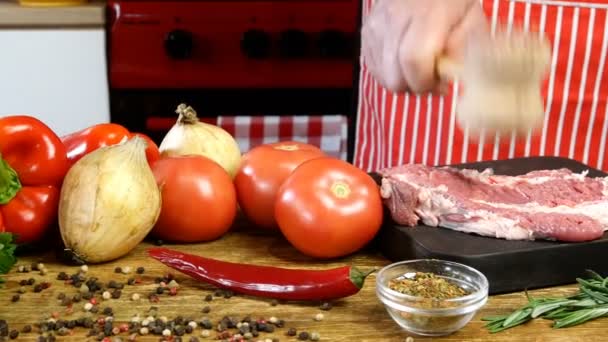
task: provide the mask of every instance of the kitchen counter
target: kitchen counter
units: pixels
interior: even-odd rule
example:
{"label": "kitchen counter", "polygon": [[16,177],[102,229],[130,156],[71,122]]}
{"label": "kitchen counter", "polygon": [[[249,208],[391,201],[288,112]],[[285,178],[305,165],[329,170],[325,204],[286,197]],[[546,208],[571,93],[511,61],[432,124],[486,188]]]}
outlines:
{"label": "kitchen counter", "polygon": [[[180,289],[177,296],[161,295],[159,303],[150,303],[146,296],[156,288],[154,278],[165,275],[169,268],[145,256],[145,250],[150,244],[142,243],[128,256],[114,262],[100,265],[89,265],[87,276],[97,277],[106,283],[111,280],[126,282],[129,277],[141,277],[141,283],[125,287],[121,298],[104,301],[99,305],[100,311],[107,306],[113,307],[116,322],[126,322],[136,313],[143,315],[152,305],[157,306],[159,315],[172,319],[178,315],[199,320],[206,316],[216,323],[225,315],[240,319],[248,315],[257,318],[268,318],[273,316],[286,321],[285,327],[276,329],[274,333],[263,333],[259,338],[276,337],[283,341],[298,341],[295,337],[286,336],[287,329],[293,327],[299,331],[318,332],[322,341],[404,341],[410,334],[401,330],[391,319],[374,293],[375,277],[371,274],[360,293],[336,302],[330,311],[319,311],[318,303],[304,304],[280,302],[273,306],[270,300],[236,295],[230,298],[216,297],[209,303],[204,300],[205,296],[214,293],[214,287],[199,283],[179,273],[175,273]],[[56,280],[58,272],[64,271],[71,275],[79,270],[76,266],[61,266],[54,258],[52,253],[20,258],[18,265],[31,263],[41,258],[49,273],[43,276],[38,272],[18,273],[15,268],[6,276],[7,282],[0,291],[0,318],[8,321],[10,328],[21,329],[24,325],[37,323],[44,315],[56,312],[60,319],[75,319],[84,315],[83,302],[74,304],[73,313],[69,315],[56,298],[60,291],[72,296],[79,291]],[[230,233],[217,241],[205,244],[183,245],[164,245],[166,247],[230,261],[299,268],[326,268],[350,263],[365,268],[387,265],[388,261],[372,251],[363,251],[347,258],[326,263],[315,261],[301,255],[278,236],[262,235],[242,231]],[[414,337],[415,341],[425,340],[440,341],[599,341],[605,338],[608,319],[599,319],[580,326],[564,329],[551,329],[549,321],[539,320],[493,335],[489,334],[483,327],[482,317],[507,313],[526,303],[523,292],[491,297],[486,305],[467,326],[455,334],[441,338]],[[38,293],[32,291],[33,286],[25,286],[26,292],[16,304],[10,301],[19,288],[19,280],[35,278],[37,283],[47,280],[51,283],[51,287]],[[574,291],[574,285],[555,288],[531,291],[532,296],[558,296]],[[113,273],[116,266],[145,267],[145,273],[139,276],[134,273],[127,275]],[[88,329],[76,328],[70,337],[58,337],[58,341],[71,340],[84,342]],[[39,335],[34,333],[19,335],[19,341],[33,341]],[[215,332],[208,338],[201,338],[200,326],[194,331],[201,341],[215,340]],[[158,341],[159,337],[150,335],[136,339]],[[131,301],[132,293],[138,293],[143,298],[138,301]],[[319,313],[323,313],[324,319],[318,322],[313,319]],[[208,314],[200,313],[205,306],[209,306],[211,310]],[[127,335],[123,332],[123,341],[127,341]]]}
{"label": "kitchen counter", "polygon": [[15,0],[0,0],[0,28],[7,27],[16,27],[20,28],[27,27],[31,28],[38,27],[61,27],[65,28],[72,27],[100,27],[104,25],[106,20],[105,15],[105,1],[93,1],[79,6],[61,7],[28,7],[20,6]]}

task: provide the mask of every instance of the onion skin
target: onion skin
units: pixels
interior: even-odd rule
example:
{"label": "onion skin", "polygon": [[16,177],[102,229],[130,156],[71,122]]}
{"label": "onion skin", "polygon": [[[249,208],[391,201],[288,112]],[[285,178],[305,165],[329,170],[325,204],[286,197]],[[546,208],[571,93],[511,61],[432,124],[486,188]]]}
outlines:
{"label": "onion skin", "polygon": [[110,261],[126,255],[142,241],[151,230],[159,217],[161,205],[161,195],[153,174],[147,163],[145,152],[146,143],[141,137],[135,137],[121,144],[103,147],[85,156],[72,166],[65,178],[61,191],[58,216],[61,236],[66,247],[79,259],[88,263],[97,263]]}
{"label": "onion skin", "polygon": [[199,121],[195,111],[190,107],[180,103],[176,111],[179,115],[177,122],[167,133],[160,144],[159,149],[162,157],[171,157],[195,155],[200,155],[208,158],[219,164],[229,175],[233,180],[241,164],[241,153],[240,148],[233,136],[219,126],[209,124]]}

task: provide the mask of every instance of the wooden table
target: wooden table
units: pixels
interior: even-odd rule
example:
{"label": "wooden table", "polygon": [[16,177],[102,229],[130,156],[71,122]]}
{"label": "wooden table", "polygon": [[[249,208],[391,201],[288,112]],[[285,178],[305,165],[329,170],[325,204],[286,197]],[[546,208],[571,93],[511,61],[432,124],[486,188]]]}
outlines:
{"label": "wooden table", "polygon": [[[116,321],[128,322],[135,313],[143,315],[153,304],[159,308],[159,315],[164,315],[171,319],[178,315],[189,316],[199,320],[205,315],[216,322],[227,314],[239,318],[249,315],[268,318],[273,316],[286,321],[285,327],[276,329],[273,334],[263,334],[259,337],[276,337],[283,341],[294,341],[298,339],[284,335],[289,327],[295,327],[298,331],[319,332],[322,341],[405,341],[410,334],[401,330],[391,319],[375,295],[375,276],[370,276],[361,292],[356,295],[334,303],[331,311],[321,311],[318,303],[279,303],[275,305],[269,300],[235,295],[231,298],[215,297],[210,303],[204,300],[205,296],[214,293],[214,288],[177,273],[176,278],[181,287],[177,296],[161,295],[159,303],[150,303],[146,295],[155,289],[154,279],[167,273],[169,268],[146,257],[145,250],[151,244],[143,243],[127,257],[111,263],[99,265],[89,265],[88,276],[94,276],[105,282],[112,280],[126,282],[129,277],[138,276],[133,273],[127,275],[114,273],[115,266],[146,267],[140,284],[125,287],[121,298],[102,302],[100,307],[112,306]],[[73,273],[78,272],[78,266],[62,266],[54,257],[53,252],[48,254],[21,258],[18,265],[32,263],[41,258],[49,273],[43,276],[39,272],[17,273],[16,268],[4,278],[8,281],[0,291],[0,319],[7,320],[11,329],[21,329],[24,325],[39,322],[44,316],[54,312],[59,313],[61,319],[75,319],[84,315],[83,302],[74,304],[74,311],[70,316],[56,298],[59,292],[74,295],[78,290],[56,279],[58,271]],[[364,251],[350,257],[326,263],[315,261],[303,256],[296,251],[281,237],[241,232],[233,232],[214,242],[194,245],[164,245],[167,247],[230,261],[303,268],[325,268],[350,263],[363,267],[385,266],[389,262],[373,251]],[[507,313],[525,303],[525,296],[521,293],[490,297],[486,306],[461,331],[443,338],[432,338],[415,337],[415,341],[423,340],[444,341],[596,341],[605,340],[608,329],[608,319],[598,320],[576,327],[559,330],[551,329],[548,321],[538,320],[491,336],[483,327],[480,317]],[[46,279],[52,283],[51,287],[38,293],[32,291],[33,286],[26,286],[26,291],[16,303],[11,302],[11,298],[19,289],[19,280],[31,278],[36,279],[37,283]],[[532,295],[560,295],[573,292],[574,286],[533,291]],[[72,336],[58,337],[58,341],[85,341],[88,329],[76,328]],[[34,341],[39,334],[20,334],[18,341]],[[138,341],[158,341],[160,337],[149,335],[145,337],[137,337]],[[195,335],[202,341],[213,340],[215,333],[208,339],[200,338],[201,329],[197,327]],[[141,293],[142,299],[138,301],[130,300],[133,293]],[[312,318],[319,313],[324,313],[324,319],[318,322]],[[206,315],[200,311],[208,305],[212,311]],[[127,334],[121,334],[123,341],[127,341]]]}

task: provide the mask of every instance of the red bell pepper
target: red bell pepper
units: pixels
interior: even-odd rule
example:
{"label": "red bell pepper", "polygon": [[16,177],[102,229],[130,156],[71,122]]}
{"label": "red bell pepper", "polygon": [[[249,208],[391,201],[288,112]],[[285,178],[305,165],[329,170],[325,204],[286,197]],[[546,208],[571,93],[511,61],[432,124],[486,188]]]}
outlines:
{"label": "red bell pepper", "polygon": [[60,187],[68,168],[68,162],[65,148],[60,139],[51,129],[38,119],[28,116],[16,115],[0,118],[0,232],[4,230],[17,235],[17,243],[26,243],[38,240],[56,221],[58,206]]}
{"label": "red bell pepper", "polygon": [[101,147],[114,145],[119,143],[125,138],[129,139],[134,136],[137,135],[143,138],[147,141],[148,145],[146,149],[147,162],[151,165],[160,158],[160,153],[157,146],[152,139],[145,135],[140,133],[132,133],[126,128],[118,124],[112,123],[101,123],[67,135],[61,138],[67,150],[70,167],[85,155]]}

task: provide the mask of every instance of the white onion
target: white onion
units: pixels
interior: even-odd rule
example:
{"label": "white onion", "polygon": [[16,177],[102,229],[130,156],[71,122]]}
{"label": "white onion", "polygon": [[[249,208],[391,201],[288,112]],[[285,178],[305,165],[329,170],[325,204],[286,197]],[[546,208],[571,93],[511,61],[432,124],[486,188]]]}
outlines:
{"label": "white onion", "polygon": [[177,108],[176,112],[179,116],[176,123],[166,134],[159,147],[162,156],[201,155],[213,160],[221,166],[233,179],[236,174],[241,162],[241,151],[234,137],[220,127],[199,121],[196,113],[191,107],[181,103]]}
{"label": "white onion", "polygon": [[146,141],[136,136],[130,140],[119,144],[100,148],[83,157],[68,172],[62,186],[59,207],[59,223],[61,235],[66,248],[72,252],[76,258],[88,263],[106,262],[126,255],[142,241],[153,227],[159,217],[161,205],[161,195],[153,174],[147,162],[145,153]]}

